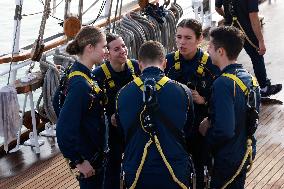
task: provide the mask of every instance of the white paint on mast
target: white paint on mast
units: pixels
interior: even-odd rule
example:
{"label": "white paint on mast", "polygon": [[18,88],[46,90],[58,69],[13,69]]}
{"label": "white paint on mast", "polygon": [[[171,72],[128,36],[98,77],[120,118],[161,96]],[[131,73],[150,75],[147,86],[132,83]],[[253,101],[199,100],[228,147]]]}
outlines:
{"label": "white paint on mast", "polygon": [[[19,45],[20,37],[20,33],[22,14],[22,10],[23,0],[15,0],[16,8],[15,6],[14,24],[14,30],[12,38],[12,52],[13,56],[18,55],[20,51]],[[17,70],[15,70],[11,72],[11,82],[9,83],[14,83],[15,79],[16,81]],[[17,62],[13,62],[12,65],[12,66],[17,65]]]}

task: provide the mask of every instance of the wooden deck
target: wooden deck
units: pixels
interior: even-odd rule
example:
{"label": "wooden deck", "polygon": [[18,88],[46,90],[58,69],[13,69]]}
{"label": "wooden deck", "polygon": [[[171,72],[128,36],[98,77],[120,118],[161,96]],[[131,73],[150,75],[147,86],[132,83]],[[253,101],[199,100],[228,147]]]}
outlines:
{"label": "wooden deck", "polygon": [[[71,189],[79,188],[77,182],[70,173],[63,157],[59,152],[56,142],[51,140],[46,140],[46,145],[41,147],[41,154],[36,156],[30,147],[23,147],[20,152],[0,158],[0,189],[46,189],[51,188],[58,189],[62,189],[66,188]],[[267,99],[262,105],[260,115],[260,126],[256,132],[257,142],[257,153],[252,170],[247,174],[246,189],[284,189],[284,108],[282,101],[284,102],[284,90],[271,99]],[[273,83],[279,82],[284,84],[284,68],[282,54],[284,47],[284,28],[283,23],[284,11],[284,1],[280,0],[278,1],[273,1],[272,6],[265,3],[261,8],[262,13],[265,17],[266,24],[264,25],[267,53],[265,57],[267,64],[267,72]],[[248,57],[243,51],[238,62],[244,63],[245,67],[252,71],[252,67]]]}

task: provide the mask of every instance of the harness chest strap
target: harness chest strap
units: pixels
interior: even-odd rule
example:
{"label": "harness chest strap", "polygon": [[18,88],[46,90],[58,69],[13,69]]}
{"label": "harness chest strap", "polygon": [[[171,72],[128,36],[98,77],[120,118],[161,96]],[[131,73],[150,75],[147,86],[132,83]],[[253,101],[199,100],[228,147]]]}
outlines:
{"label": "harness chest strap", "polygon": [[111,88],[115,87],[115,84],[113,80],[111,80],[111,74],[106,64],[107,63],[103,63],[101,66],[102,69],[105,75],[107,80],[108,80],[108,83],[110,87]]}
{"label": "harness chest strap", "polygon": [[133,78],[134,80],[137,76],[135,74],[134,67],[131,60],[129,59],[127,59],[127,65],[130,71]]}
{"label": "harness chest strap", "polygon": [[[103,63],[101,66],[103,71],[105,75],[107,80],[108,80],[108,83],[110,87],[111,88],[115,87],[115,85],[114,80],[111,79],[111,75],[110,71],[107,66],[106,63]],[[129,69],[134,80],[137,76],[135,75],[134,68],[134,67],[131,60],[129,59],[127,59],[127,63],[126,61],[127,66]]]}
{"label": "harness chest strap", "polygon": [[[198,67],[196,71],[199,75],[203,75],[204,70],[204,66],[205,66],[209,57],[209,54],[205,52],[204,52],[200,61],[199,60],[199,64]],[[179,51],[175,51],[174,57],[175,65],[174,63],[175,70],[180,70],[181,68],[180,63],[181,65],[180,60],[180,53]]]}

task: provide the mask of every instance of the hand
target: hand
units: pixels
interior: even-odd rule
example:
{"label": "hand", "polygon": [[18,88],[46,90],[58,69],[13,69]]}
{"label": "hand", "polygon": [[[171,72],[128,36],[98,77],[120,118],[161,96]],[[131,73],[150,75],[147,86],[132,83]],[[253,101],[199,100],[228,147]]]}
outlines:
{"label": "hand", "polygon": [[91,177],[91,176],[95,175],[95,171],[91,165],[90,165],[89,161],[85,160],[84,161],[84,162],[80,164],[77,164],[76,166],[79,171],[79,172],[83,174],[85,178]]}
{"label": "hand", "polygon": [[198,92],[195,90],[191,90],[192,94],[193,100],[196,104],[205,104],[206,102],[204,97],[200,96]]}
{"label": "hand", "polygon": [[115,115],[114,113],[111,117],[111,123],[112,125],[117,127],[117,123],[116,120]]}
{"label": "hand", "polygon": [[210,120],[209,122],[208,117],[204,118],[204,120],[200,123],[199,127],[199,131],[203,137],[204,136],[205,136],[207,132],[207,130],[211,127]]}
{"label": "hand", "polygon": [[264,41],[260,41],[259,44],[259,50],[258,51],[259,55],[264,55],[266,51],[266,47],[265,46]]}

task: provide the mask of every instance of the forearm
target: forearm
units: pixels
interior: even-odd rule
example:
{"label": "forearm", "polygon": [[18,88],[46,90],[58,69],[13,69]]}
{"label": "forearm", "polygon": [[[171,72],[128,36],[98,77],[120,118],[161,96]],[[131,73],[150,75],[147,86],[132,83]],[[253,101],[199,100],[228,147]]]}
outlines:
{"label": "forearm", "polygon": [[251,23],[252,28],[254,33],[258,40],[258,42],[264,42],[264,40],[261,29],[261,24],[259,20],[258,13],[259,12],[253,12],[249,14],[249,16]]}

